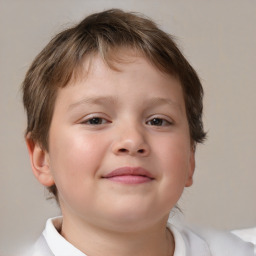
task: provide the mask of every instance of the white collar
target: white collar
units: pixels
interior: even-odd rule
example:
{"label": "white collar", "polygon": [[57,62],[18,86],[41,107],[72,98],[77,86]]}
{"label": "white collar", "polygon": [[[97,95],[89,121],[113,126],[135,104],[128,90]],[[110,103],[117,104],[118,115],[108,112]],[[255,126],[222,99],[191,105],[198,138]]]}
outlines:
{"label": "white collar", "polygon": [[[203,240],[193,233],[187,230],[182,229],[175,227],[168,222],[168,227],[171,231],[174,237],[175,243],[175,249],[174,256],[209,256],[211,255],[208,247],[204,240]],[[57,217],[47,220],[45,230],[43,231],[43,235],[49,248],[55,256],[87,256],[75,247],[70,243],[57,231],[61,229],[62,221],[62,217]]]}
{"label": "white collar", "polygon": [[205,240],[204,240],[196,234],[189,229],[185,227],[178,225],[177,226],[172,224],[168,222],[167,226],[171,231],[174,237],[175,244],[175,248],[174,255],[172,256],[212,256],[210,249],[208,245]]}
{"label": "white collar", "polygon": [[47,220],[45,230],[43,231],[43,235],[50,249],[55,256],[68,256],[72,255],[73,256],[86,256],[86,254],[85,254],[79,250],[65,239],[63,236],[62,237],[58,231],[59,230],[60,230],[62,223],[62,217],[58,217],[50,219]]}

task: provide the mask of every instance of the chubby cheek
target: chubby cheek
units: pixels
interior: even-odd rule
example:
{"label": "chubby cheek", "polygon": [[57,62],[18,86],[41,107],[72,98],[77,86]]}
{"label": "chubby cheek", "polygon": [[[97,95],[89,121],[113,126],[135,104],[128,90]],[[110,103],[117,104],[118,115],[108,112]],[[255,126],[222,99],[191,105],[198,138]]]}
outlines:
{"label": "chubby cheek", "polygon": [[61,196],[68,200],[74,200],[74,198],[80,199],[78,198],[85,196],[90,189],[92,189],[92,180],[96,177],[101,158],[103,157],[102,147],[97,147],[102,140],[99,138],[92,136],[84,136],[84,134],[59,132],[54,134],[57,135],[54,137],[50,146],[50,167],[57,187],[61,198]]}
{"label": "chubby cheek", "polygon": [[166,147],[159,147],[160,153],[159,153],[161,169],[162,169],[162,176],[160,177],[162,185],[161,187],[162,189],[160,193],[167,196],[163,198],[171,204],[175,203],[180,197],[186,185],[189,176],[191,172],[191,152],[190,145],[187,140],[172,138],[169,143],[165,142]]}

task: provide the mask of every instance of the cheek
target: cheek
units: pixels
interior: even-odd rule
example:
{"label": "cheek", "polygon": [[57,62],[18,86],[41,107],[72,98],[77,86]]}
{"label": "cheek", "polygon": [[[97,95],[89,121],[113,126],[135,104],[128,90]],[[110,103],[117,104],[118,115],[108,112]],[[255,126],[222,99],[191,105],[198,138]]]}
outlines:
{"label": "cheek", "polygon": [[96,175],[97,169],[100,163],[100,158],[102,155],[101,147],[96,146],[100,144],[100,138],[95,138],[91,136],[87,136],[71,133],[72,134],[61,133],[56,134],[56,135],[51,142],[50,149],[50,166],[54,179],[59,191],[68,188],[72,187],[72,193],[76,191],[79,187],[84,188],[83,183],[86,183],[88,187],[90,181],[89,177],[93,177]]}
{"label": "cheek", "polygon": [[98,138],[87,137],[76,134],[64,134],[58,133],[52,141],[52,144],[50,150],[50,166],[59,194],[60,201],[65,202],[66,205],[73,204],[75,205],[82,202],[86,202],[85,198],[90,197],[90,194],[93,190],[93,186],[92,181],[95,177],[98,168],[99,162],[98,158],[101,153],[97,151],[100,148],[95,146],[99,143]]}
{"label": "cheek", "polygon": [[169,136],[161,141],[161,143],[159,143],[159,147],[156,149],[159,151],[159,155],[161,158],[163,163],[170,166],[170,168],[175,166],[176,168],[174,169],[185,169],[188,165],[190,157],[191,152],[191,148],[189,139],[183,134],[179,136]]}
{"label": "cheek", "polygon": [[159,202],[163,208],[164,212],[170,212],[175,205],[176,205],[182,194],[186,185],[189,168],[189,164],[188,157],[183,150],[177,151],[177,148],[169,147],[169,151],[164,151],[162,161],[163,165],[162,167],[163,171],[161,179],[161,184],[159,193],[161,198]]}
{"label": "cheek", "polygon": [[50,152],[50,167],[53,174],[56,185],[60,193],[66,190],[70,193],[75,194],[77,198],[84,194],[88,194],[90,189],[93,185],[93,180],[99,175],[98,171],[108,151],[109,143],[109,136],[101,136],[101,134],[94,135],[85,133],[80,128],[66,131],[65,130],[55,133],[55,137],[51,139]]}
{"label": "cheek", "polygon": [[[65,133],[61,134],[59,132],[52,141],[52,146],[50,150],[53,168],[58,170],[58,166],[62,166],[66,171],[74,172],[91,164],[94,163],[95,158],[100,157],[102,148],[101,145],[103,142],[100,136],[94,136],[86,135],[80,132],[80,134],[74,132],[69,134]],[[53,166],[56,164],[57,166]]]}
{"label": "cheek", "polygon": [[171,191],[179,193],[183,191],[186,183],[188,174],[191,168],[190,163],[190,158],[191,152],[189,140],[183,139],[187,137],[184,136],[180,137],[170,138],[162,142],[167,146],[159,146],[159,152],[160,166],[162,170],[163,180],[162,182],[166,185],[162,186],[168,190],[166,191]]}

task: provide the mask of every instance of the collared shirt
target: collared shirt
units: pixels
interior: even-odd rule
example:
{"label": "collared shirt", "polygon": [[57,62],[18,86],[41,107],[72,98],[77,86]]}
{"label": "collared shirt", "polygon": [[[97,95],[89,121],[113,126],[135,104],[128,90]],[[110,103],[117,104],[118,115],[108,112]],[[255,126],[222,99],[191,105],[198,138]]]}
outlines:
{"label": "collared shirt", "polygon": [[233,230],[232,233],[236,235],[242,239],[243,240],[247,242],[249,242],[253,243],[255,248],[254,247],[254,252],[256,256],[256,227],[253,228],[243,229],[237,230]]}
{"label": "collared shirt", "polygon": [[252,228],[236,230],[233,230],[232,233],[233,233],[245,241],[247,241],[253,243],[255,246],[256,244],[256,227]]}
{"label": "collared shirt", "polygon": [[[168,222],[168,227],[174,236],[175,248],[174,256],[246,256],[254,256],[252,243],[251,245],[243,242],[238,238],[233,235],[221,236],[217,233],[213,233],[214,236],[218,236],[220,237],[212,237],[211,232],[205,232],[205,238],[202,231],[198,236],[198,234],[187,228],[176,227]],[[87,255],[76,248],[57,232],[61,229],[62,220],[61,216],[47,221],[45,229],[35,245],[33,255],[31,256],[86,256]],[[225,248],[225,244],[227,244],[227,248]]]}

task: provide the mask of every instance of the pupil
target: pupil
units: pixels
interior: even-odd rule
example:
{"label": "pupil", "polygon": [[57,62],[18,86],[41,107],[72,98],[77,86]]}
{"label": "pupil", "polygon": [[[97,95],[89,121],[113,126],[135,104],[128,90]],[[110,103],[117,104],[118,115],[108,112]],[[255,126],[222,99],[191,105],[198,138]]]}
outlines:
{"label": "pupil", "polygon": [[154,118],[153,120],[153,124],[156,125],[162,125],[162,120],[157,118]]}
{"label": "pupil", "polygon": [[90,122],[92,123],[90,124],[100,124],[101,122],[100,118],[94,118],[93,119],[92,118]]}

